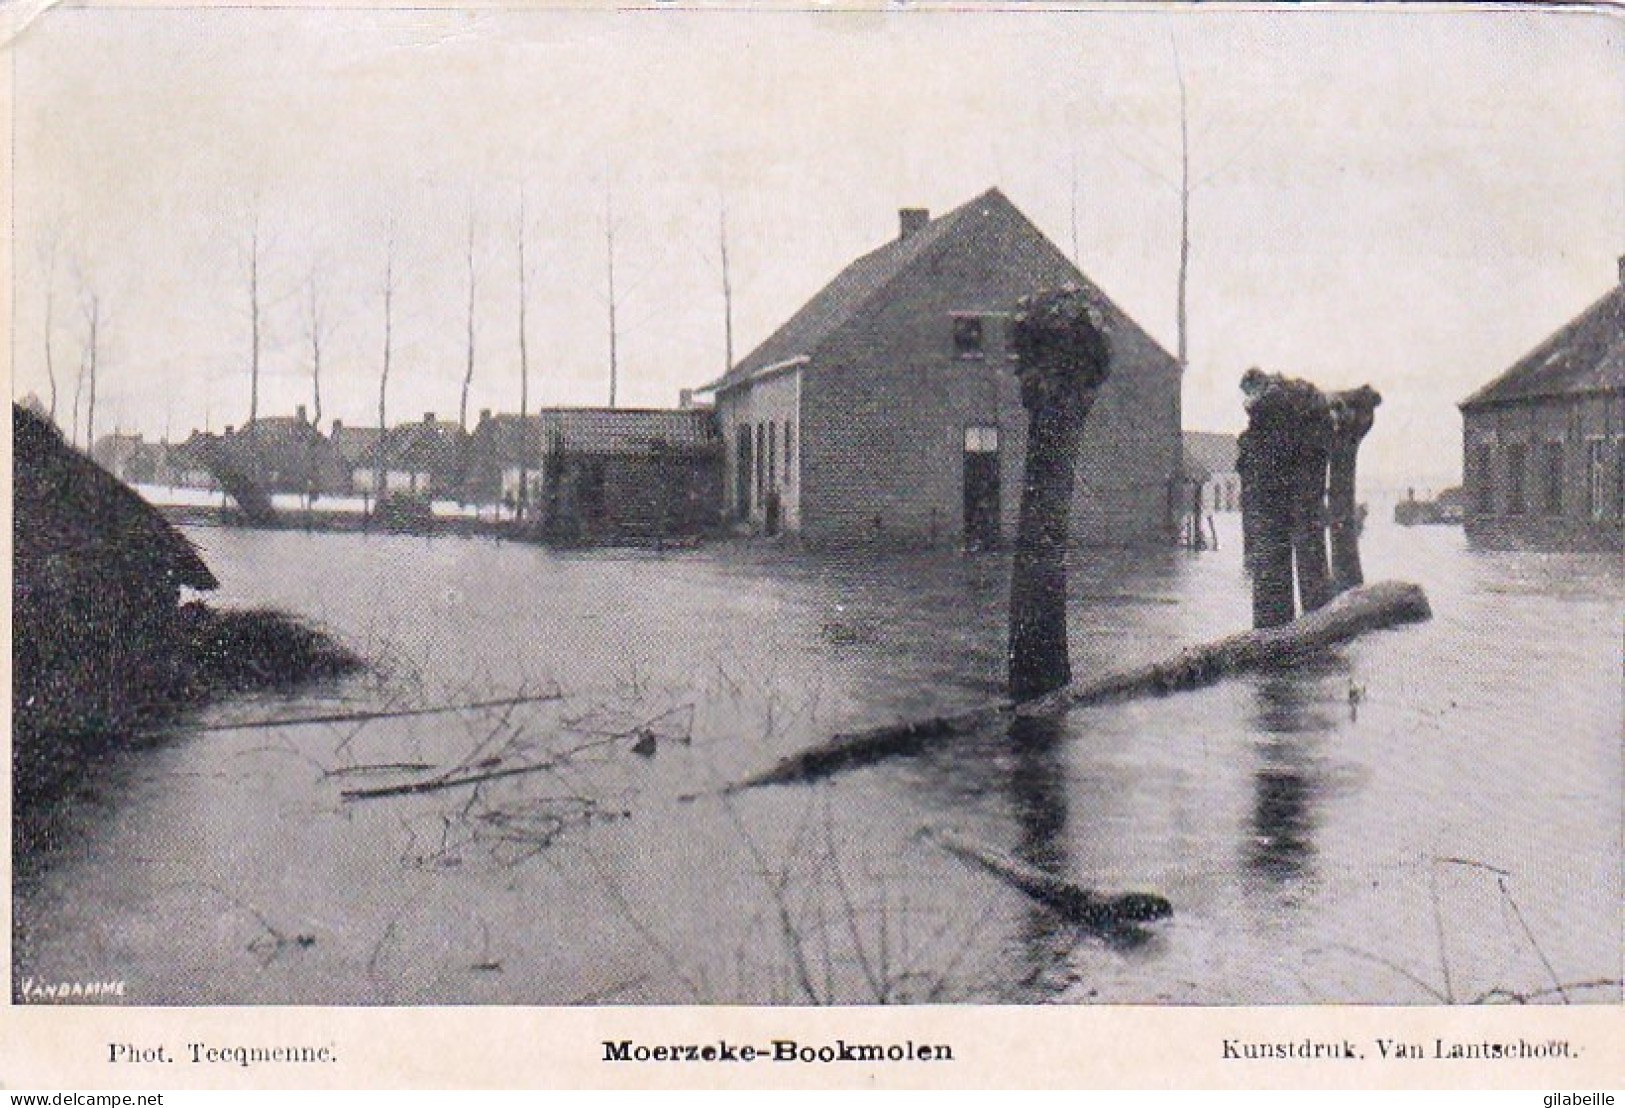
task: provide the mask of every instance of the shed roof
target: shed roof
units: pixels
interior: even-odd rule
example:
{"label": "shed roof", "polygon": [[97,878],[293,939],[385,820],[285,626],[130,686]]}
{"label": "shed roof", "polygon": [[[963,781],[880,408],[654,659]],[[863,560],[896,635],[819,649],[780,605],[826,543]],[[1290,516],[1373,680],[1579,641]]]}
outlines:
{"label": "shed roof", "polygon": [[1459,404],[1465,410],[1537,398],[1625,390],[1625,282],[1621,282],[1498,377]]}
{"label": "shed roof", "polygon": [[1237,436],[1232,434],[1200,431],[1184,431],[1183,436],[1183,446],[1187,472],[1196,472],[1205,476],[1237,472]]}

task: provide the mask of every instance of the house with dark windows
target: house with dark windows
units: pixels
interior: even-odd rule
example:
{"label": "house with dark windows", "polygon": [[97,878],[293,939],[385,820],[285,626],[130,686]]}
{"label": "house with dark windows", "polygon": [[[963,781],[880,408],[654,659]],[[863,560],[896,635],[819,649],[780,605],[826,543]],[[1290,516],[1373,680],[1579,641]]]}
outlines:
{"label": "house with dark windows", "polygon": [[1073,516],[1075,541],[1119,545],[1167,541],[1174,524],[1174,499],[1181,476],[1180,405],[1181,370],[1178,362],[1096,288],[997,188],[933,220],[923,209],[903,209],[897,238],[855,260],[722,378],[709,384],[723,445],[729,518],[760,532],[795,532],[811,544],[861,542],[989,548],[1013,538],[1019,506],[1027,417],[1020,400],[1008,330],[1012,310],[1022,295],[1067,283],[1098,293],[1112,343],[1112,372],[1087,423]]}
{"label": "house with dark windows", "polygon": [[1464,521],[1469,540],[1481,546],[1563,550],[1620,550],[1625,536],[1625,259],[1621,259],[1618,283],[1601,298],[1460,405],[1464,426]]}

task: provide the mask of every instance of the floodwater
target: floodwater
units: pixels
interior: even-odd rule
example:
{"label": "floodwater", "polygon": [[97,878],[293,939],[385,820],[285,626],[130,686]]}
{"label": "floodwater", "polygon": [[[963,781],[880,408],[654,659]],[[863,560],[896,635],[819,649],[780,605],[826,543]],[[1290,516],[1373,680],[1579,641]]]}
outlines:
{"label": "floodwater", "polygon": [[[975,733],[816,782],[720,794],[718,790],[838,731],[976,704],[998,693],[1008,561],[998,556],[890,555],[848,560],[739,545],[680,552],[559,552],[472,539],[194,530],[228,605],[275,605],[322,624],[374,662],[368,673],[296,695],[238,698],[189,715],[173,733],[102,766],[61,815],[54,845],[17,874],[16,980],[126,982],[126,1004],[1090,1002],[1180,1004],[1618,1002],[1621,928],[1621,568],[1617,558],[1469,552],[1458,528],[1401,528],[1375,520],[1364,542],[1368,577],[1419,581],[1436,611],[1432,622],[1366,636],[1295,672],[1233,677],[1207,689],[1075,711],[1061,719]],[[1072,663],[1078,676],[1129,665],[1245,627],[1249,609],[1233,516],[1220,519],[1221,550],[1080,555],[1072,571]],[[1175,914],[1138,932],[1098,932],[1063,922],[923,831],[943,827],[1094,889],[1161,893]],[[367,721],[222,729],[236,723],[556,695],[558,699]],[[453,768],[465,776],[520,769],[479,783],[363,799],[345,792],[430,779]]]}

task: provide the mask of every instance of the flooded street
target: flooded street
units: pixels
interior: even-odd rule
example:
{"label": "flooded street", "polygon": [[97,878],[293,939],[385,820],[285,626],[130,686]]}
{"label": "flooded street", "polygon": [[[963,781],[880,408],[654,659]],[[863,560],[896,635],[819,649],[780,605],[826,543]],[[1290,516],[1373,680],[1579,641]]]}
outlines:
{"label": "flooded street", "polygon": [[[1368,579],[1412,579],[1428,590],[1433,621],[1364,637],[1298,672],[1234,677],[1207,689],[1074,711],[1063,718],[957,738],[820,782],[719,795],[719,789],[840,731],[985,702],[1001,690],[1008,559],[937,554],[840,559],[761,548],[569,553],[477,540],[195,529],[189,533],[220,580],[219,605],[281,607],[326,627],[373,663],[369,673],[289,697],[235,698],[184,718],[173,734],[104,765],[60,818],[55,847],[16,878],[16,978],[125,981],[132,1004],[711,1003],[1040,1002],[1231,1004],[1620,1001],[1621,570],[1617,557],[1471,553],[1458,528],[1402,528],[1376,521],[1363,545]],[[1080,554],[1071,578],[1074,675],[1121,668],[1244,628],[1250,618],[1236,516],[1220,518],[1221,550]],[[1158,892],[1175,915],[1137,934],[1098,934],[1066,924],[920,832],[949,827],[1091,888]],[[519,696],[534,702],[358,722],[222,729],[228,723],[477,703]],[[368,798],[345,796],[464,768],[531,767],[474,785]]]}

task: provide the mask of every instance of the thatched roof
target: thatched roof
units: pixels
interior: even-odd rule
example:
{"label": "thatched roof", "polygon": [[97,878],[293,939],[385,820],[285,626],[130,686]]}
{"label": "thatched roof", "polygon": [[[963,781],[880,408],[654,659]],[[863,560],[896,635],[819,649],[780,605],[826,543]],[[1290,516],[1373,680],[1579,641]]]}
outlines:
{"label": "thatched roof", "polygon": [[54,426],[36,413],[14,404],[14,543],[16,584],[25,587],[31,569],[67,559],[109,574],[108,587],[117,587],[115,577],[148,579],[201,590],[214,589],[218,583],[193,546],[151,505],[101,467],[68,445]]}

